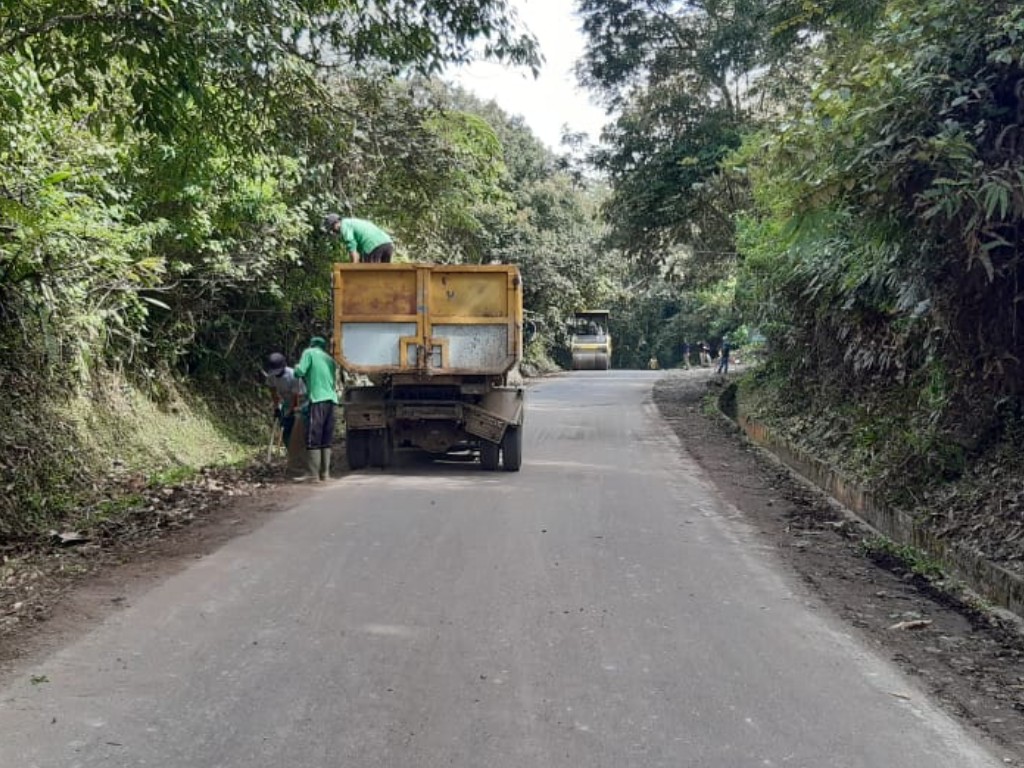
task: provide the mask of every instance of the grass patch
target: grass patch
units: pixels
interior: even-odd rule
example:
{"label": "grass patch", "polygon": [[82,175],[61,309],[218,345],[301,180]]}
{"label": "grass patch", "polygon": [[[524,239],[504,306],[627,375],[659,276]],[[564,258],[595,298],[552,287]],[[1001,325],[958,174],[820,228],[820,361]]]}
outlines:
{"label": "grass patch", "polygon": [[117,517],[141,505],[144,501],[144,497],[136,493],[130,493],[116,498],[103,500],[96,504],[93,516],[93,521],[99,521]]}
{"label": "grass patch", "polygon": [[138,496],[111,497],[111,488],[124,488],[119,482],[127,477],[142,477],[147,484],[160,486],[179,484],[192,478],[201,468],[240,465],[252,460],[266,430],[256,400],[260,394],[253,389],[251,402],[244,399],[214,401],[165,385],[159,402],[122,379],[109,374],[95,380],[87,390],[70,397],[38,394],[30,410],[8,409],[0,421],[0,543],[28,539],[75,518],[87,508],[104,518],[114,518],[140,503]]}
{"label": "grass patch", "polygon": [[909,545],[897,543],[887,537],[879,535],[860,542],[862,554],[876,563],[891,570],[903,570],[933,583],[940,582],[950,583],[948,575],[940,562],[921,550]]}
{"label": "grass patch", "polygon": [[561,370],[560,366],[551,356],[543,343],[535,342],[527,345],[520,369],[524,376],[535,377]]}
{"label": "grass patch", "polygon": [[154,473],[150,478],[151,485],[158,486],[163,486],[180,484],[194,478],[198,473],[198,468],[193,466],[183,465],[179,465]]}

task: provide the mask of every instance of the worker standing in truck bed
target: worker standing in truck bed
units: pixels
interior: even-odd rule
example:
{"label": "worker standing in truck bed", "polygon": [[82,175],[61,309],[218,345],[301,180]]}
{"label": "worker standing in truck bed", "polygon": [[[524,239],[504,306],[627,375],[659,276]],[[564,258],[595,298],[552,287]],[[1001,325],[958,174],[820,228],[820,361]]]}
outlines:
{"label": "worker standing in truck bed", "polygon": [[323,227],[325,232],[335,237],[340,236],[345,244],[353,263],[390,263],[394,253],[393,241],[390,236],[374,224],[366,220],[355,218],[342,218],[339,214],[331,213],[324,218]]}

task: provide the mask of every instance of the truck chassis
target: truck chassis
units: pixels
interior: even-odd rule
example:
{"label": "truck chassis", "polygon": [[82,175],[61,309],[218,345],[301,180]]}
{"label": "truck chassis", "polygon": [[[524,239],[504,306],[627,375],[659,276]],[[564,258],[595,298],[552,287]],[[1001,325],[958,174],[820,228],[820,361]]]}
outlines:
{"label": "truck chassis", "polygon": [[396,383],[392,381],[380,386],[349,387],[345,392],[346,448],[349,466],[353,469],[391,466],[398,451],[423,451],[436,456],[467,449],[478,451],[482,468],[489,470],[519,471],[522,463],[523,409],[524,391],[522,387],[489,385],[485,382],[446,385],[435,383]]}

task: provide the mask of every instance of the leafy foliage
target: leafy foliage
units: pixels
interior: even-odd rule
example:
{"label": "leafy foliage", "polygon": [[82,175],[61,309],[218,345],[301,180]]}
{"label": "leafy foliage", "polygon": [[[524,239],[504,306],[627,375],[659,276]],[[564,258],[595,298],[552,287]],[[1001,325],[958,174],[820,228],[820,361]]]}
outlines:
{"label": "leafy foliage", "polygon": [[[1024,211],[1022,51],[1024,10],[1007,0],[958,3],[953,0],[780,0],[581,0],[579,7],[589,42],[579,75],[619,113],[593,158],[612,186],[605,210],[611,231],[609,241],[629,254],[638,269],[635,302],[619,307],[634,345],[647,344],[674,325],[676,339],[753,325],[768,338],[774,376],[802,406],[824,411],[846,403],[856,412],[836,416],[853,433],[889,436],[871,443],[874,459],[894,472],[956,474],[969,456],[997,436],[1005,417],[1019,411],[1024,388],[1020,235]],[[734,293],[742,316],[737,316],[728,297]]]}
{"label": "leafy foliage", "polygon": [[688,0],[679,3],[660,0],[583,0],[579,5],[588,39],[586,55],[579,69],[581,80],[599,92],[620,114],[603,135],[604,147],[592,153],[592,162],[609,177],[613,190],[606,209],[612,233],[609,242],[656,271],[671,261],[672,251],[685,250],[696,269],[713,271],[712,280],[725,276],[734,247],[733,212],[747,203],[744,179],[721,173],[722,161],[739,146],[756,104],[750,75],[763,63],[771,37],[767,20],[769,4],[760,0]]}
{"label": "leafy foliage", "polygon": [[[1021,146],[1024,18],[1020,5],[996,0],[966,4],[943,0],[892,0],[869,35],[832,53],[807,102],[764,133],[751,139],[736,161],[751,171],[759,211],[741,224],[744,273],[741,291],[748,313],[757,317],[773,345],[776,363],[788,379],[864,396],[867,389],[897,386],[908,397],[903,445],[922,471],[944,471],[962,465],[964,451],[976,451],[998,432],[1001,416],[1023,392],[1020,224],[1024,218],[1024,154]],[[958,452],[939,449],[950,441]]]}
{"label": "leafy foliage", "polygon": [[[400,258],[457,262],[513,259],[528,271],[547,266],[532,249],[549,248],[549,262],[572,269],[585,285],[595,274],[586,261],[598,229],[586,193],[558,175],[555,161],[519,121],[418,75],[478,54],[535,67],[539,62],[531,36],[520,34],[507,0],[430,0],[426,2],[252,3],[164,0],[154,2],[26,0],[6,6],[0,24],[0,348],[5,363],[0,381],[12,396],[30,395],[47,430],[25,445],[23,423],[0,431],[0,481],[9,490],[0,506],[0,531],[17,529],[19,506],[47,493],[55,499],[86,476],[89,451],[66,451],[78,442],[62,414],[73,393],[90,391],[110,368],[160,401],[171,402],[178,377],[187,377],[200,391],[221,390],[251,397],[262,358],[274,348],[291,354],[328,323],[331,262],[345,255],[316,229],[324,212],[337,209],[374,219],[394,235]],[[540,276],[531,310],[535,316],[561,314],[584,288],[546,293]],[[57,466],[45,459],[59,446],[68,459]]]}
{"label": "leafy foliage", "polygon": [[5,331],[5,357],[11,364],[26,364],[45,370],[70,360],[82,374],[90,370],[98,348],[131,355],[136,327],[145,322],[149,307],[144,290],[158,282],[165,268],[161,259],[151,256],[150,244],[160,225],[136,223],[117,198],[119,153],[81,124],[91,111],[84,107],[53,115],[47,110],[39,83],[22,70],[18,75],[16,97],[25,119],[20,122],[0,121],[0,146],[5,147],[0,185],[0,311]]}
{"label": "leafy foliage", "polygon": [[634,268],[632,275],[634,283],[616,293],[611,303],[611,323],[614,340],[614,365],[621,368],[646,368],[653,356],[662,368],[676,367],[684,363],[684,343],[689,345],[691,362],[697,362],[698,346],[703,341],[716,355],[723,338],[728,336],[735,347],[745,338],[734,302],[735,280],[730,278],[693,290],[681,291],[677,283],[662,276],[651,277],[646,271]]}
{"label": "leafy foliage", "polygon": [[115,113],[115,121],[130,119],[162,132],[182,121],[200,117],[208,128],[225,128],[224,135],[245,139],[229,129],[257,107],[273,112],[287,107],[291,94],[286,85],[301,83],[305,90],[315,86],[315,72],[326,66],[348,68],[374,64],[429,73],[438,71],[447,63],[469,60],[475,43],[482,38],[484,54],[537,67],[536,43],[531,36],[519,33],[507,0],[427,0],[415,4],[394,0],[356,0],[352,2],[281,0],[218,0],[21,0],[0,18],[0,55],[18,55],[32,63],[55,106],[81,97],[110,99],[101,82],[112,74],[123,80],[134,111]]}

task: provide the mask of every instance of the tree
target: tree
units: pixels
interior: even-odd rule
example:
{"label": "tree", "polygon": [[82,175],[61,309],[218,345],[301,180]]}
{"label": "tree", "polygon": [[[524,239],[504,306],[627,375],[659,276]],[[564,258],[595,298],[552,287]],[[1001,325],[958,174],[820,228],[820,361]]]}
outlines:
{"label": "tree", "polygon": [[291,88],[301,83],[306,91],[317,88],[317,72],[330,67],[352,73],[366,66],[434,73],[449,63],[467,61],[481,40],[483,55],[536,67],[539,61],[534,38],[517,30],[515,15],[505,0],[426,0],[416,4],[395,0],[360,0],[340,5],[332,0],[256,0],[69,0],[20,0],[0,18],[0,56],[18,55],[33,66],[54,103],[67,103],[83,94],[111,105],[122,96],[105,88],[103,80],[111,75],[124,84],[134,111],[117,115],[117,120],[132,119],[160,132],[185,119],[205,118],[208,130],[233,126],[256,106],[259,111],[286,110]]}
{"label": "tree", "polygon": [[606,210],[613,235],[611,243],[641,261],[660,269],[675,246],[683,246],[691,256],[706,261],[733,254],[734,244],[732,213],[747,204],[743,180],[720,173],[721,161],[740,145],[745,128],[752,123],[752,73],[765,61],[771,37],[767,21],[769,7],[763,0],[688,0],[682,3],[659,0],[583,0],[579,5],[589,43],[579,70],[581,80],[599,93],[621,114],[602,137],[606,147],[595,152],[591,160],[611,179],[613,191]]}
{"label": "tree", "polygon": [[[478,53],[533,67],[539,62],[532,37],[520,32],[507,0],[431,0],[418,4],[385,0],[342,5],[331,2],[212,2],[208,0],[27,0],[12,4],[0,18],[0,178],[0,272],[9,330],[33,322],[36,314],[56,313],[43,336],[45,350],[71,350],[80,363],[126,358],[157,366],[183,361],[190,372],[222,370],[245,345],[256,316],[294,310],[297,321],[311,321],[325,297],[316,289],[296,307],[285,283],[318,270],[325,281],[331,256],[310,233],[314,222],[341,199],[401,212],[417,193],[425,201],[441,189],[454,195],[446,205],[428,209],[443,220],[441,237],[469,242],[481,228],[470,219],[458,221],[466,200],[496,182],[497,172],[485,181],[486,151],[475,154],[470,130],[443,129],[436,109],[415,103],[383,75],[368,77],[361,73],[430,72]],[[398,226],[413,243],[426,228],[423,205]],[[376,179],[389,192],[368,200],[364,188]],[[0,333],[0,348],[14,353],[15,336]]]}

